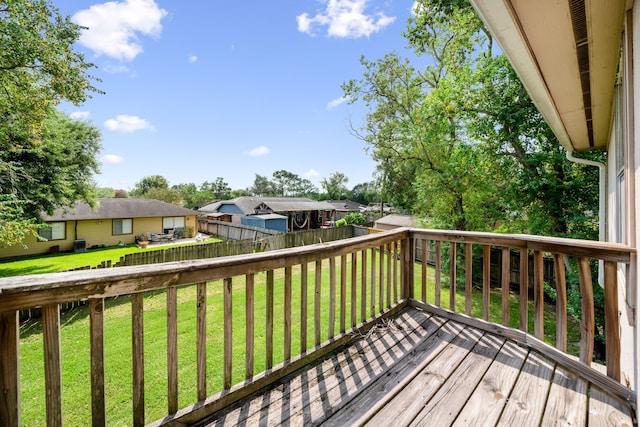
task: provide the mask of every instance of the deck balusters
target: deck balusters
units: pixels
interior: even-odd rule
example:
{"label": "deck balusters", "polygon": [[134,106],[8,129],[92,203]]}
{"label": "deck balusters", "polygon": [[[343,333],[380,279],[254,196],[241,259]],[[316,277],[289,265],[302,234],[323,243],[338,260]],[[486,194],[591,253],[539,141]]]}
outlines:
{"label": "deck balusters", "polygon": [[224,331],[223,335],[224,339],[223,360],[224,361],[223,386],[225,390],[231,388],[232,382],[233,343],[233,337],[232,332],[233,328],[232,323],[232,289],[233,285],[232,278],[224,278],[223,282],[224,306]]}
{"label": "deck balusters", "polygon": [[300,338],[300,349],[301,353],[307,352],[307,337],[308,325],[307,321],[308,317],[308,264],[304,262],[301,266],[301,300],[300,323],[301,327]]}
{"label": "deck balusters", "polygon": [[581,330],[580,353],[580,360],[585,364],[590,365],[592,361],[593,355],[595,331],[595,319],[592,280],[589,263],[589,259],[584,257],[577,257],[580,282],[581,304]]}
{"label": "deck balusters", "polygon": [[168,405],[168,414],[175,414],[178,409],[178,372],[177,323],[177,286],[170,286],[167,290],[166,300],[167,312],[167,375],[168,397],[167,401]]}
{"label": "deck balusters", "polygon": [[321,343],[321,296],[322,274],[322,260],[317,260],[315,264],[315,278],[314,301],[314,330],[315,336],[314,345],[318,347]]}
{"label": "deck balusters", "polygon": [[620,331],[618,307],[617,276],[618,263],[611,261],[604,261],[604,270],[605,330],[607,371],[607,375],[621,382],[621,375],[620,358],[621,354]]}
{"label": "deck balusters", "polygon": [[509,310],[510,304],[509,300],[510,292],[510,247],[502,247],[502,259],[501,268],[502,272],[501,279],[501,305],[502,311],[501,315],[502,321],[502,325],[509,326]]}
{"label": "deck balusters", "polygon": [[567,303],[566,282],[566,278],[564,260],[564,255],[558,253],[554,253],[554,269],[556,292],[556,348],[563,352],[567,352]]}
{"label": "deck balusters", "polygon": [[292,323],[292,270],[291,266],[286,266],[284,272],[284,357],[285,361],[289,361],[291,357]]}
{"label": "deck balusters", "polygon": [[361,298],[360,302],[361,312],[361,322],[365,322],[367,318],[366,310],[367,304],[366,300],[367,294],[367,279],[366,281],[367,273],[367,253],[366,249],[361,251],[361,275],[360,279],[361,283]]}
{"label": "deck balusters", "polygon": [[457,285],[456,262],[456,242],[450,242],[450,263],[449,268],[450,272],[449,281],[449,291],[450,295],[449,302],[449,307],[451,311],[456,311],[456,293]]}
{"label": "deck balusters", "polygon": [[329,284],[330,288],[329,297],[329,316],[328,335],[329,340],[334,337],[335,329],[336,303],[336,266],[335,257],[331,257],[329,260],[330,270],[330,277]]}
{"label": "deck balusters", "polygon": [[351,327],[355,327],[357,323],[357,252],[352,252],[351,255]]}
{"label": "deck balusters", "polygon": [[196,329],[196,353],[197,375],[197,397],[198,401],[203,401],[207,396],[207,384],[206,363],[207,347],[206,349],[207,335],[206,321],[207,315],[207,287],[206,282],[200,282],[196,284],[197,299],[196,308],[197,312]]}
{"label": "deck balusters", "polygon": [[44,362],[46,397],[47,426],[63,426],[62,409],[62,393],[61,370],[60,345],[60,323],[59,308],[58,304],[49,304],[42,307],[42,320],[44,347]]}
{"label": "deck balusters", "polygon": [[7,426],[21,426],[20,415],[19,347],[20,343],[19,338],[19,314],[17,310],[0,312],[0,390],[3,394],[0,398],[0,425]]}
{"label": "deck balusters", "polygon": [[435,292],[434,290],[435,299],[434,303],[437,307],[441,307],[441,272],[442,266],[441,268],[442,258],[442,246],[441,241],[437,240],[436,243],[435,269]]}
{"label": "deck balusters", "polygon": [[245,358],[245,379],[248,380],[252,378],[254,374],[254,358],[255,336],[255,277],[253,273],[245,275],[246,296],[245,297],[245,347],[246,351]]}
{"label": "deck balusters", "polygon": [[[340,258],[340,322],[340,333],[344,333],[346,329],[346,296],[347,258],[346,254],[342,254]],[[353,305],[353,299],[352,302]]]}
{"label": "deck balusters", "polygon": [[[106,425],[105,379],[104,350],[104,298],[90,298],[89,302],[90,330],[91,383],[92,419],[92,425],[95,427]],[[1,419],[0,425],[5,425]]]}
{"label": "deck balusters", "polygon": [[529,256],[527,248],[520,248],[520,265],[519,286],[520,284],[519,293],[520,319],[520,330],[528,333],[528,284],[529,282],[528,261]]}
{"label": "deck balusters", "polygon": [[266,323],[265,336],[266,340],[265,347],[265,361],[267,370],[273,368],[273,339],[274,317],[274,270],[268,270],[266,274]]}
{"label": "deck balusters", "polygon": [[472,302],[473,280],[472,272],[473,270],[472,264],[473,260],[473,245],[470,243],[466,243],[465,246],[465,311],[466,315],[471,316],[472,312]]}
{"label": "deck balusters", "polygon": [[145,400],[144,377],[144,324],[143,320],[144,306],[144,297],[143,293],[139,292],[131,295],[132,323],[132,353],[133,375],[133,422],[134,426],[141,426],[145,425],[144,405]]}
{"label": "deck balusters", "polygon": [[537,249],[534,253],[534,334],[537,339],[544,340],[544,277],[543,252]]}
{"label": "deck balusters", "polygon": [[375,248],[371,248],[368,252],[370,252],[371,256],[370,269],[370,318],[374,317],[376,313],[376,252]]}
{"label": "deck balusters", "polygon": [[488,245],[483,245],[483,267],[482,298],[482,315],[483,320],[487,321],[489,320],[490,306],[490,255],[491,247]]}

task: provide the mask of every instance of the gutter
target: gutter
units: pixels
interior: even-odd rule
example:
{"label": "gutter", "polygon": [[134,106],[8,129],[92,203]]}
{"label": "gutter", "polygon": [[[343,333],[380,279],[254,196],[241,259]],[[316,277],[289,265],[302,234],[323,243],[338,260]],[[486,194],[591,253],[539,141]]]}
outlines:
{"label": "gutter", "polygon": [[[580,158],[574,156],[572,151],[566,150],[566,157],[568,161],[598,167],[599,169],[599,241],[604,242],[605,240],[606,216],[606,165],[603,163]],[[604,288],[604,261],[600,260],[598,264],[598,282],[600,287]]]}

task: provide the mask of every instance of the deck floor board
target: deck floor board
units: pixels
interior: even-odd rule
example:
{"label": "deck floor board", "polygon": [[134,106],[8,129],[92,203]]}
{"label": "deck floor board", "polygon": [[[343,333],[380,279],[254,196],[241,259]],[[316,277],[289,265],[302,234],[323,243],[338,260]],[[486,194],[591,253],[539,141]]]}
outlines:
{"label": "deck floor board", "polygon": [[322,359],[292,374],[275,384],[200,422],[198,426],[284,426],[409,425],[467,426],[510,425],[632,426],[635,420],[630,406],[537,351],[503,337],[415,308],[407,308],[365,334],[357,337],[348,345]]}

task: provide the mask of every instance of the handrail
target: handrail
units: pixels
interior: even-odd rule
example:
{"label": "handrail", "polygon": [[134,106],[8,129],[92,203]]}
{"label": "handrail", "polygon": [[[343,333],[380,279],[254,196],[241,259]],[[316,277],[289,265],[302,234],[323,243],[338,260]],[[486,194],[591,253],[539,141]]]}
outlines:
{"label": "handrail", "polygon": [[[110,344],[104,340],[105,302],[108,298],[131,295],[131,307],[133,411],[134,426],[145,422],[144,295],[152,290],[166,293],[167,327],[167,398],[166,421],[178,416],[188,420],[235,399],[305,363],[316,352],[328,352],[359,328],[366,329],[372,320],[414,298],[425,302],[433,294],[433,304],[456,311],[456,297],[465,297],[464,313],[472,315],[474,245],[482,248],[480,287],[482,294],[482,318],[488,320],[492,300],[491,280],[500,283],[501,323],[506,326],[519,321],[518,328],[527,333],[529,312],[529,256],[533,256],[534,336],[542,341],[544,337],[544,296],[543,257],[545,253],[553,254],[556,285],[558,289],[556,345],[559,351],[567,352],[567,324],[565,259],[574,257],[579,270],[583,312],[580,360],[588,366],[593,359],[594,310],[589,259],[603,260],[605,267],[605,313],[607,374],[620,382],[620,346],[617,299],[618,263],[628,263],[635,249],[618,244],[535,236],[403,228],[350,239],[262,253],[171,263],[5,278],[0,281],[0,425],[20,425],[19,354],[20,345],[18,310],[43,306],[43,343],[46,354],[47,421],[49,425],[63,425],[59,304],[81,300],[89,300],[91,361],[92,418],[94,425],[105,425],[105,349]],[[178,288],[192,285],[196,286],[196,393],[198,404],[182,409],[178,408]],[[207,374],[207,340],[213,334],[221,335],[222,392],[213,401]],[[207,291],[214,286],[222,291],[221,305],[215,308],[225,313],[219,331],[207,331],[209,311]],[[238,316],[233,310],[242,310],[243,359],[241,363],[233,351],[240,333],[234,332]],[[509,319],[509,308],[515,302],[509,290],[516,281],[520,319]],[[428,276],[426,253],[418,253],[431,245],[435,248],[432,279]],[[491,249],[501,253],[500,275],[492,276]],[[528,255],[520,258],[517,281],[511,275],[511,252]],[[265,322],[264,346],[259,350],[256,335],[258,322]],[[238,387],[232,366],[242,366],[245,383]],[[281,338],[284,348],[274,349],[274,334]],[[257,301],[257,289],[265,290],[265,299]],[[449,299],[441,298],[448,280]],[[267,373],[255,373],[257,365],[266,367]],[[274,301],[281,302],[282,313],[276,312]],[[243,306],[233,305],[236,298],[244,299]],[[281,353],[282,361],[274,360],[276,350]],[[264,283],[257,278],[266,272]],[[448,278],[442,278],[448,265]]]}

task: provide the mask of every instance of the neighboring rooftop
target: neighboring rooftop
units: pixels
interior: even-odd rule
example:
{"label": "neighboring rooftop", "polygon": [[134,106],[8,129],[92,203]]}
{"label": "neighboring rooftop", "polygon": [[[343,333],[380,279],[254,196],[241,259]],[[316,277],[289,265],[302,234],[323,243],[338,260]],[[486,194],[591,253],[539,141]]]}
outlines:
{"label": "neighboring rooftop", "polygon": [[224,205],[235,205],[246,215],[252,215],[262,211],[268,210],[274,212],[301,212],[318,210],[323,211],[330,211],[335,210],[333,205],[324,201],[321,202],[306,198],[267,197],[243,196],[230,200],[220,201],[204,206],[199,209],[200,212],[216,212]]}
{"label": "neighboring rooftop", "polygon": [[104,198],[99,199],[95,209],[85,202],[80,202],[76,203],[75,207],[66,209],[58,209],[51,215],[43,214],[41,218],[45,221],[78,220],[90,220],[124,218],[158,217],[198,215],[198,212],[164,202],[152,199],[120,198]]}

